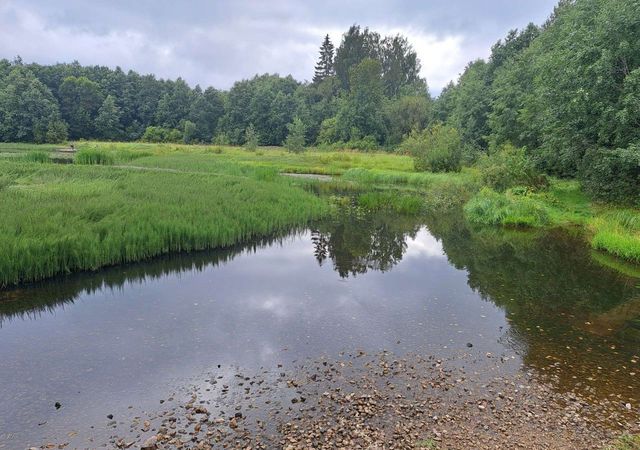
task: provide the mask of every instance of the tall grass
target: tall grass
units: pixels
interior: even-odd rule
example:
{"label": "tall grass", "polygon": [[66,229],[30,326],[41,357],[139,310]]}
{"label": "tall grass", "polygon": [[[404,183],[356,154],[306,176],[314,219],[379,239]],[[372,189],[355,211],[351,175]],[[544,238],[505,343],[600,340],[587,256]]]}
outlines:
{"label": "tall grass", "polygon": [[524,196],[511,195],[511,193],[501,194],[487,188],[484,188],[465,205],[464,210],[465,216],[471,223],[490,225],[516,226],[539,227],[549,224],[549,215],[545,206],[537,200]]}
{"label": "tall grass", "polygon": [[591,242],[593,248],[606,251],[616,256],[639,263],[640,263],[640,211],[627,209],[609,212],[593,219],[590,223],[590,226],[594,232]]}
{"label": "tall grass", "polygon": [[24,159],[27,161],[41,163],[46,163],[51,161],[49,153],[41,150],[31,150],[25,154]]}
{"label": "tall grass", "polygon": [[79,150],[75,156],[74,161],[76,164],[93,165],[110,165],[114,164],[115,160],[113,155],[104,150],[94,149],[83,149]]}
{"label": "tall grass", "polygon": [[196,250],[229,246],[253,237],[266,235],[320,216],[326,212],[327,206],[322,200],[294,186],[291,181],[275,176],[275,171],[254,173],[250,176],[130,170],[116,167],[101,168],[81,165],[48,165],[0,160],[0,173],[8,179],[6,187],[0,191],[0,282],[2,286],[46,278],[58,274],[82,270],[95,270],[104,266],[139,260],[170,252]]}
{"label": "tall grass", "polygon": [[405,194],[389,191],[382,192],[376,191],[374,192],[368,192],[361,194],[358,198],[358,205],[370,211],[379,211],[383,210],[394,211],[401,214],[416,214],[420,213],[424,206],[424,202],[422,198],[416,195]]}

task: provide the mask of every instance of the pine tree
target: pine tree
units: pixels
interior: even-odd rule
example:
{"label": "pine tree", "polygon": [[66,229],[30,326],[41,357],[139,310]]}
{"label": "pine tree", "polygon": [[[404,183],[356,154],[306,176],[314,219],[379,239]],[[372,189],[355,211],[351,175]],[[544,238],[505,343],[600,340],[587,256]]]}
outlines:
{"label": "pine tree", "polygon": [[315,73],[313,79],[313,83],[318,83],[335,74],[334,65],[334,47],[330,40],[329,35],[327,34],[320,49],[320,56],[318,62],[315,67]]}

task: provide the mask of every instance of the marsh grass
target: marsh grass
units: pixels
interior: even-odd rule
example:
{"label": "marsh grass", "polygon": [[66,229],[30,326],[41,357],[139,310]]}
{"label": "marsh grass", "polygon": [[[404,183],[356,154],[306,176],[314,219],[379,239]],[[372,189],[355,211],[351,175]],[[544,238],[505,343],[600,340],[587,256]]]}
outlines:
{"label": "marsh grass", "polygon": [[116,167],[101,167],[81,165],[47,165],[6,160],[0,162],[0,170],[7,186],[0,191],[0,285],[4,286],[81,270],[95,270],[105,266],[141,260],[165,253],[225,247],[259,236],[263,236],[320,217],[328,209],[324,201],[276,175],[274,169],[254,171],[248,176],[170,172],[149,172]]}
{"label": "marsh grass", "polygon": [[31,150],[26,153],[24,157],[25,161],[40,163],[46,163],[51,162],[49,153],[41,150]]}

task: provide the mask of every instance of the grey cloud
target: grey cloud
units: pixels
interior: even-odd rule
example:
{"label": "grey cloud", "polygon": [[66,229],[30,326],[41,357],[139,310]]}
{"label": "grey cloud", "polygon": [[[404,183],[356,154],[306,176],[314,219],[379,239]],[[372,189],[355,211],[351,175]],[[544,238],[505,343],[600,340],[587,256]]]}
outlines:
{"label": "grey cloud", "polygon": [[555,0],[495,0],[482,2],[473,0],[432,1],[428,0],[362,1],[326,0],[322,2],[283,0],[264,1],[256,0],[225,1],[197,0],[186,2],[141,0],[81,1],[0,0],[0,57],[11,58],[19,53],[24,60],[45,63],[79,61],[83,64],[97,64],[121,67],[172,78],[181,76],[191,83],[227,88],[236,80],[267,72],[292,75],[301,80],[311,78],[318,46],[327,31],[336,40],[353,22],[384,32],[399,32],[407,35],[418,51],[431,88],[436,94],[448,80],[455,78],[469,60],[487,56],[490,46],[510,29],[524,26],[530,21],[541,23],[552,11]]}

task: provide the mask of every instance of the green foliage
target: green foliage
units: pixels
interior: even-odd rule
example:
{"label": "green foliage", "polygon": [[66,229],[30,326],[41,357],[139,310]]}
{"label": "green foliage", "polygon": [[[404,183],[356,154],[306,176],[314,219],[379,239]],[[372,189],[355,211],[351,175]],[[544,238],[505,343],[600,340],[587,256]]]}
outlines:
{"label": "green foliage", "polygon": [[334,47],[328,34],[327,34],[320,49],[320,55],[317,63],[315,69],[313,80],[314,83],[319,83],[331,76],[333,76],[335,71],[334,66]]}
{"label": "green foliage", "polygon": [[587,151],[581,165],[579,176],[586,192],[597,200],[640,206],[640,146],[630,146],[629,148],[612,150],[604,149],[595,149]]}
{"label": "green foliage", "polygon": [[384,102],[384,95],[381,74],[381,65],[376,59],[366,59],[350,69],[350,92],[348,96],[340,105],[337,116],[337,129],[338,135],[342,141],[356,140],[366,136],[374,136],[378,142],[383,142],[386,135],[386,129],[382,110]]}
{"label": "green foliage", "polygon": [[548,187],[548,180],[544,175],[540,174],[531,160],[527,157],[524,149],[515,147],[511,145],[505,145],[497,151],[488,156],[483,157],[477,164],[481,172],[481,179],[484,184],[497,191],[502,192],[512,187],[521,186],[536,190],[542,189]]}
{"label": "green foliage", "polygon": [[422,95],[401,96],[387,103],[385,110],[385,119],[387,123],[388,134],[387,142],[392,145],[398,144],[413,131],[420,131],[426,128],[431,118],[432,101],[426,93]]}
{"label": "green foliage", "polygon": [[97,135],[102,139],[107,140],[116,140],[120,138],[122,132],[120,122],[120,118],[121,114],[120,109],[116,104],[115,96],[108,95],[102,104],[95,120],[95,127]]}
{"label": "green foliage", "polygon": [[180,130],[174,129],[168,129],[160,127],[151,126],[147,127],[141,139],[143,142],[158,143],[166,143],[171,142],[175,143],[179,142],[183,140],[183,135]]}
{"label": "green foliage", "polygon": [[405,153],[413,156],[416,170],[421,171],[444,172],[455,172],[461,170],[462,145],[460,137],[456,129],[442,124],[437,124],[421,132],[414,132],[400,145],[400,150]]}
{"label": "green foliage", "polygon": [[257,148],[259,143],[259,139],[253,124],[249,124],[245,131],[244,136],[244,146],[247,150],[251,151],[255,151]]}
{"label": "green foliage", "polygon": [[292,123],[288,124],[288,130],[289,132],[285,141],[285,146],[290,152],[299,153],[303,151],[305,147],[305,127],[302,121],[297,117],[295,117]]}
{"label": "green foliage", "polygon": [[49,137],[48,132],[60,123],[58,105],[50,90],[35,77],[33,73],[23,66],[15,66],[0,85],[0,140],[7,142],[36,142],[40,143],[49,141],[55,137],[53,132]]}
{"label": "green foliage", "polygon": [[195,142],[197,138],[197,129],[196,124],[188,120],[182,124],[183,134],[183,143],[188,144]]}
{"label": "green foliage", "polygon": [[98,149],[80,149],[76,154],[74,158],[74,163],[78,164],[87,165],[110,165],[114,164],[114,159],[113,155],[104,150]]}
{"label": "green foliage", "polygon": [[472,223],[487,225],[520,226],[535,227],[543,226],[549,223],[549,214],[544,204],[532,198],[526,196],[516,195],[508,192],[502,194],[487,188],[484,188],[466,204],[464,208],[465,217]]}
{"label": "green foliage", "polygon": [[95,127],[94,122],[100,108],[103,103],[103,95],[99,84],[83,76],[78,77],[74,76],[70,76],[65,78],[59,88],[58,93],[62,118],[69,124],[69,137],[72,139],[89,138],[95,135]]}
{"label": "green foliage", "polygon": [[55,119],[50,120],[47,129],[45,140],[48,143],[61,143],[67,140],[68,134],[68,128],[67,124],[63,121],[59,119]]}
{"label": "green foliage", "polygon": [[331,144],[339,141],[338,128],[338,123],[336,117],[332,117],[322,121],[317,140],[318,144]]}

